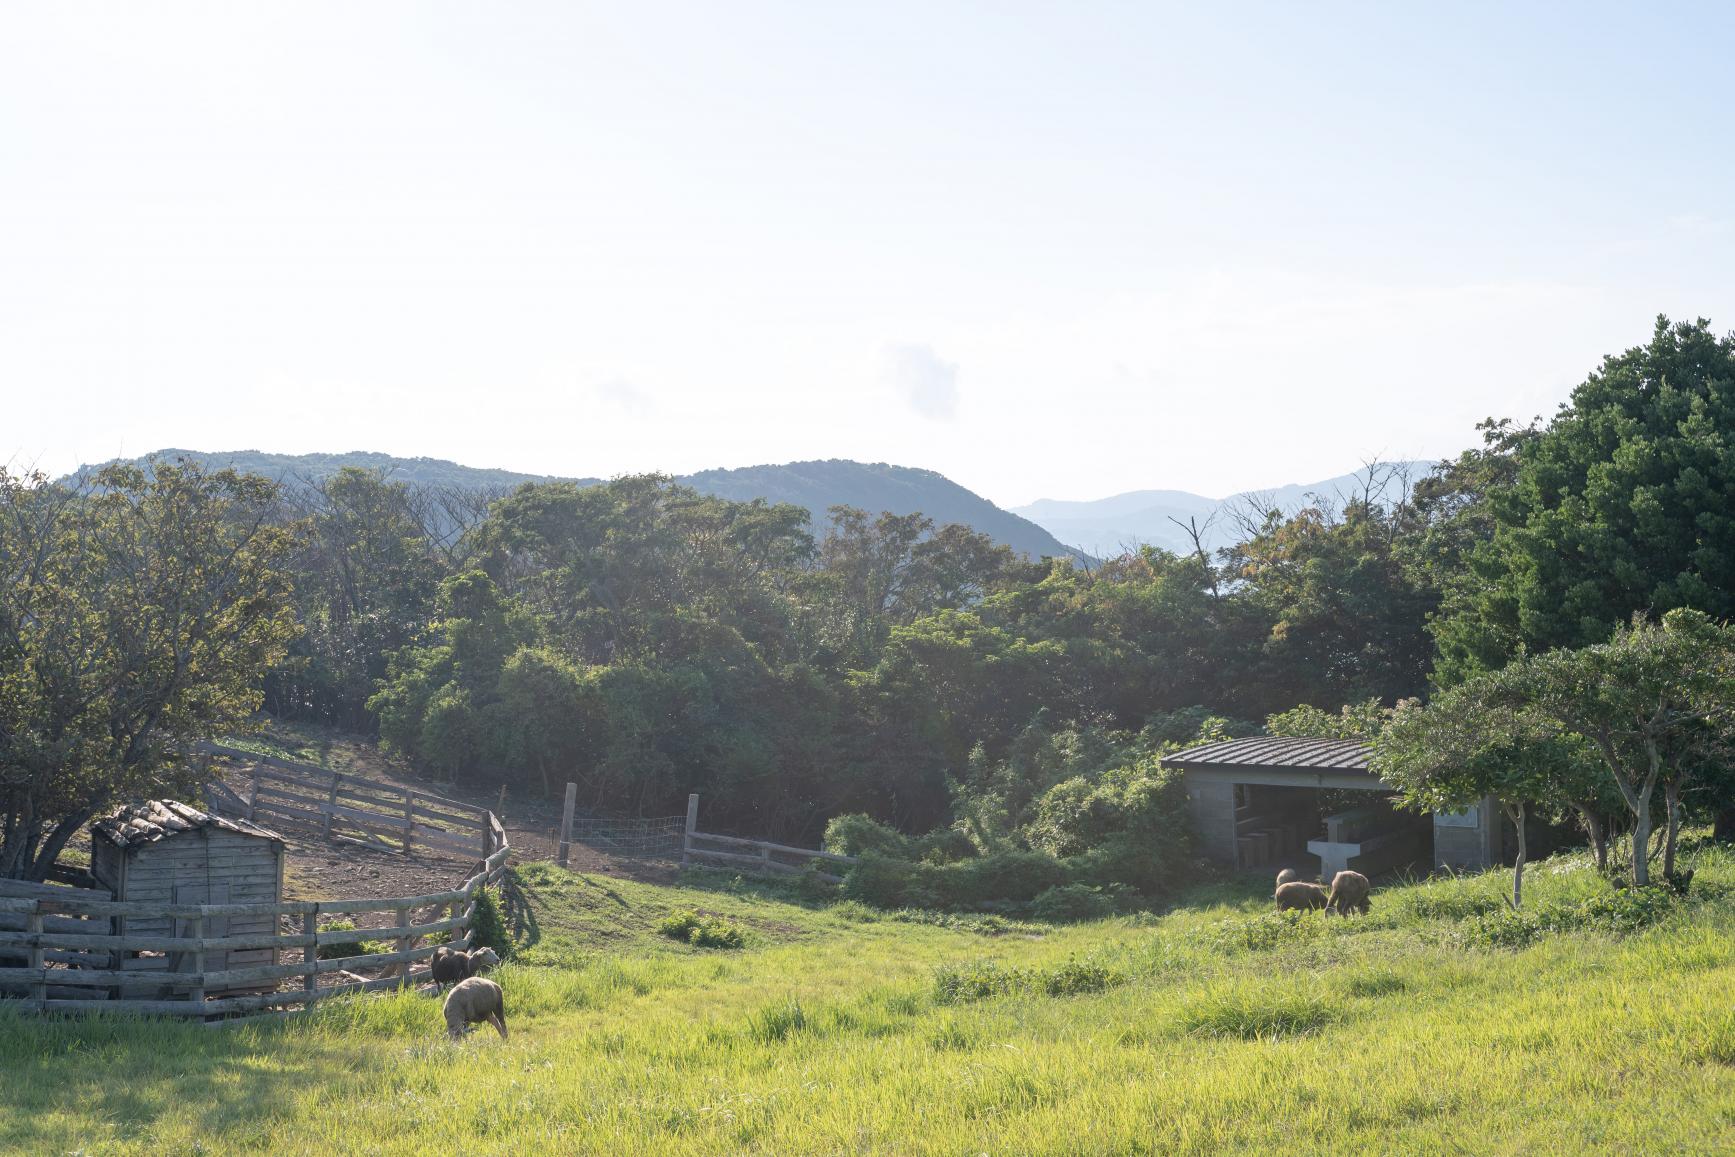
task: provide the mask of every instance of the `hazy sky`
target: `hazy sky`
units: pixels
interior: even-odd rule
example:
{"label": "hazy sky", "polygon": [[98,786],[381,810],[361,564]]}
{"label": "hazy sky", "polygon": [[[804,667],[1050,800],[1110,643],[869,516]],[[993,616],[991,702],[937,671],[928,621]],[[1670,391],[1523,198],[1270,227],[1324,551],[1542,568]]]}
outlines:
{"label": "hazy sky", "polygon": [[4,4],[0,27],[0,461],[50,469],[158,448],[381,451],[542,472],[595,475],[839,457],[931,467],[1005,505],[1160,487],[1218,493],[1332,476],[1372,455],[1438,457],[1470,443],[1479,417],[1548,413],[1604,354],[1643,341],[1658,311],[1735,327],[1735,5],[1300,4],[580,3]]}

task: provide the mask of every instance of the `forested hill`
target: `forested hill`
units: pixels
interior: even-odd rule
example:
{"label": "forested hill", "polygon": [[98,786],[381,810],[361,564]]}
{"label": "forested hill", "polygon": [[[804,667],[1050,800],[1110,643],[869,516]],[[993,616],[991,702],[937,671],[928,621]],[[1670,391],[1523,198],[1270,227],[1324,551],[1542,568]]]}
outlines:
{"label": "forested hill", "polygon": [[940,525],[955,523],[966,525],[1030,557],[1083,555],[1033,522],[1001,508],[934,471],[833,459],[700,472],[679,481],[704,493],[738,501],[761,498],[800,505],[812,512],[816,525],[825,525],[828,507],[841,504],[875,513],[887,511],[900,515],[920,511]]}
{"label": "forested hill", "polygon": [[[759,498],[803,506],[810,511],[816,528],[824,528],[832,505],[855,506],[870,513],[924,514],[938,525],[959,522],[1034,559],[1046,556],[1085,557],[1036,524],[1011,513],[933,471],[883,464],[836,459],[705,471],[676,479],[700,492],[737,501]],[[193,457],[212,467],[230,467],[276,479],[304,479],[317,482],[348,466],[385,471],[392,480],[422,486],[476,490],[504,490],[525,482],[550,481],[554,476],[472,467],[433,458],[403,458],[371,452],[289,455],[255,451],[209,452],[165,448],[155,455],[162,458]],[[575,480],[590,484],[599,480],[587,478]],[[95,469],[85,465],[78,474]]]}
{"label": "forested hill", "polygon": [[[1193,519],[1202,529],[1203,544],[1212,550],[1232,545],[1247,533],[1236,517],[1236,508],[1250,498],[1259,513],[1272,509],[1291,512],[1311,503],[1315,496],[1338,505],[1369,488],[1370,472],[1366,467],[1354,472],[1314,482],[1294,484],[1218,498],[1174,490],[1141,490],[1094,500],[1072,501],[1044,499],[1013,509],[1012,513],[1033,521],[1059,539],[1082,550],[1107,558],[1137,545],[1150,544],[1182,554],[1195,549],[1183,525]],[[1401,461],[1378,465],[1372,472],[1373,488],[1393,497],[1427,475],[1434,463],[1419,461]]]}
{"label": "forested hill", "polygon": [[[211,452],[166,448],[130,461],[138,462],[153,457],[171,461],[178,458],[196,459],[211,469],[230,468],[278,480],[303,480],[318,483],[347,467],[383,471],[394,481],[422,487],[447,487],[468,490],[507,489],[526,482],[550,481],[552,476],[467,466],[445,460],[423,457],[407,458],[366,451],[338,453],[278,454],[254,450]],[[110,463],[81,466],[70,478],[90,473]]]}

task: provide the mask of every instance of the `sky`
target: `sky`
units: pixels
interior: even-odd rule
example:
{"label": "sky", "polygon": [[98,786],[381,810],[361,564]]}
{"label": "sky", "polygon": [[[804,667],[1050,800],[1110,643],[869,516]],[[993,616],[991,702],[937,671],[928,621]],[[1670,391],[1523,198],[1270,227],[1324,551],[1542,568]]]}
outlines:
{"label": "sky", "polygon": [[49,471],[156,449],[385,452],[541,473],[594,477],[836,457],[932,468],[1005,506],[1161,487],[1214,495],[1335,476],[1369,458],[1440,458],[1470,445],[1482,417],[1549,415],[1603,356],[1645,341],[1659,312],[1735,329],[1734,6],[1549,4],[771,3],[2,3],[0,16],[0,464]]}

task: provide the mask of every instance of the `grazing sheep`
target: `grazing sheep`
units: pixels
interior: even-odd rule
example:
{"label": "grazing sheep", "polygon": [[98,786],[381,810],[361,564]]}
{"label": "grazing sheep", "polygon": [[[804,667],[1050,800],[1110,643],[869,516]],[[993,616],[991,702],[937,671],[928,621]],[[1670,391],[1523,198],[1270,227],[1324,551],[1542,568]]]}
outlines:
{"label": "grazing sheep", "polygon": [[436,950],[430,964],[430,974],[438,989],[479,974],[483,969],[496,967],[499,963],[499,958],[492,948],[484,947],[467,952],[442,946]]}
{"label": "grazing sheep", "polygon": [[1276,889],[1274,897],[1277,910],[1317,910],[1325,907],[1328,901],[1327,889],[1321,884],[1298,881],[1290,881],[1279,885]]}
{"label": "grazing sheep", "polygon": [[1369,910],[1369,895],[1372,887],[1366,876],[1357,871],[1339,871],[1333,878],[1328,900],[1328,907],[1341,915],[1347,915],[1353,909],[1365,915]]}
{"label": "grazing sheep", "polygon": [[503,1039],[509,1038],[504,1019],[503,993],[499,985],[485,978],[471,977],[458,982],[448,994],[444,1003],[444,1012],[449,1038],[455,1041],[461,1039],[471,1024],[486,1022],[492,1024]]}
{"label": "grazing sheep", "polygon": [[1299,874],[1294,868],[1286,868],[1277,873],[1275,884],[1276,888],[1281,888],[1284,884],[1298,881],[1300,878]]}

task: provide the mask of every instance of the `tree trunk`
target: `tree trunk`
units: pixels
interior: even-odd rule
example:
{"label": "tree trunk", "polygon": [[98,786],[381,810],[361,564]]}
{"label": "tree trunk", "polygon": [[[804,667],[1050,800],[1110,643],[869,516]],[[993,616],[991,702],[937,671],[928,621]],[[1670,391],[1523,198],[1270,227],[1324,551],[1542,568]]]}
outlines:
{"label": "tree trunk", "polygon": [[1680,790],[1678,782],[1671,782],[1665,785],[1666,817],[1666,835],[1663,854],[1663,873],[1665,880],[1672,881],[1675,875],[1675,863],[1680,811]]}
{"label": "tree trunk", "polygon": [[1635,811],[1632,838],[1633,881],[1636,886],[1643,887],[1650,883],[1649,865],[1647,851],[1652,832],[1650,793],[1641,794]]}
{"label": "tree trunk", "polygon": [[1515,827],[1517,849],[1514,865],[1513,890],[1511,900],[1511,906],[1515,911],[1521,909],[1523,876],[1527,855],[1527,849],[1525,829],[1526,808],[1523,802],[1504,806]]}
{"label": "tree trunk", "polygon": [[1608,850],[1607,841],[1601,819],[1588,804],[1574,804],[1590,842],[1599,871],[1606,872],[1608,867]]}
{"label": "tree trunk", "polygon": [[28,871],[26,878],[33,882],[44,882],[70,838],[96,813],[94,809],[61,820],[49,833],[37,853],[35,862]]}

